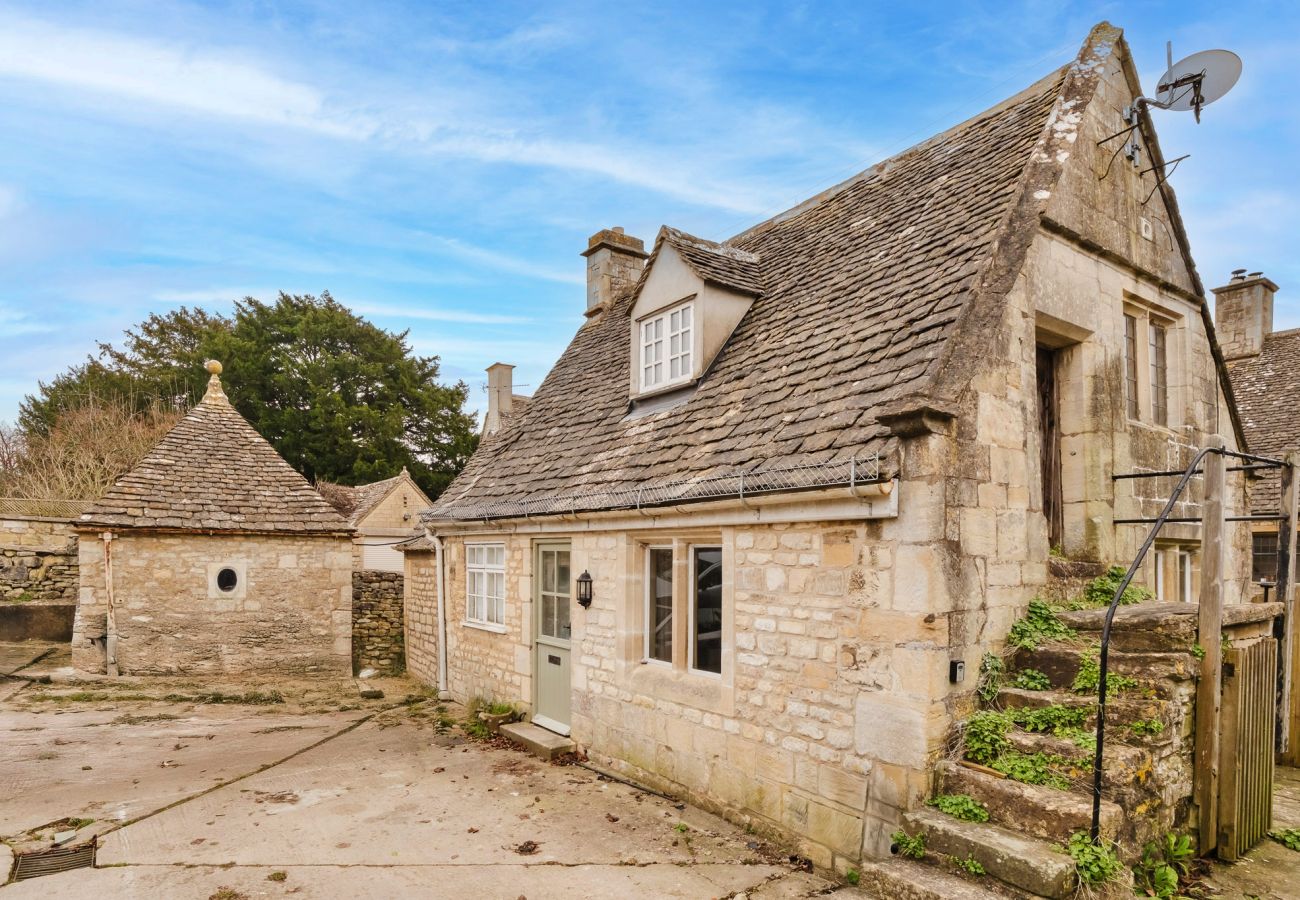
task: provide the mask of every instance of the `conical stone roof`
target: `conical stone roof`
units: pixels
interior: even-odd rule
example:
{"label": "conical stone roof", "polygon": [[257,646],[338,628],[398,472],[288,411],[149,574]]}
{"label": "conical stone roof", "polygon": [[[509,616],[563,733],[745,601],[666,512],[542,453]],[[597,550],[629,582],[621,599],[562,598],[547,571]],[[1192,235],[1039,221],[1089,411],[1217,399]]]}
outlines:
{"label": "conical stone roof", "polygon": [[238,533],[346,533],[352,530],[344,519],[231,405],[219,381],[220,364],[209,363],[212,373],[205,396],[140,462],[79,518],[80,526]]}

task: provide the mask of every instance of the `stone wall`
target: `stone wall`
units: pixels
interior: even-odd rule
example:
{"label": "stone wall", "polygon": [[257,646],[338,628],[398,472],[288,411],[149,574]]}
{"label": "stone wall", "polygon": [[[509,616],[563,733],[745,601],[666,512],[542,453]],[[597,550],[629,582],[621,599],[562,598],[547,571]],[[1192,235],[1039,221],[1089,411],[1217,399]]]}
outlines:
{"label": "stone wall", "polygon": [[[111,541],[119,671],[126,674],[243,675],[346,675],[350,672],[352,600],[351,541],[346,537],[271,535],[175,535],[123,531]],[[102,542],[93,534],[84,534],[80,542],[80,598],[72,643],[73,665],[82,671],[105,672],[105,575]],[[239,574],[236,589],[224,593],[214,584],[217,572],[227,566]]]}
{"label": "stone wall", "polygon": [[38,517],[7,517],[0,520],[0,603],[7,601],[46,603],[76,603],[78,588],[78,562],[77,537],[69,520]]}
{"label": "stone wall", "polygon": [[431,550],[413,549],[405,552],[405,568],[403,598],[403,616],[406,641],[405,653],[407,672],[431,686],[438,686],[438,657],[441,650],[437,633],[437,585],[436,554]]}
{"label": "stone wall", "polygon": [[352,663],[354,675],[368,668],[385,675],[395,675],[405,671],[405,653],[403,623],[404,576],[399,573],[368,570],[352,572]]}
{"label": "stone wall", "polygon": [[501,628],[467,623],[466,611],[465,540],[446,541],[444,554],[447,577],[446,595],[448,688],[454,701],[463,702],[476,697],[514,702],[522,709],[531,709],[533,698],[531,648],[531,624],[532,608],[530,539],[520,536],[493,536],[484,540],[504,542],[506,547],[505,625]]}

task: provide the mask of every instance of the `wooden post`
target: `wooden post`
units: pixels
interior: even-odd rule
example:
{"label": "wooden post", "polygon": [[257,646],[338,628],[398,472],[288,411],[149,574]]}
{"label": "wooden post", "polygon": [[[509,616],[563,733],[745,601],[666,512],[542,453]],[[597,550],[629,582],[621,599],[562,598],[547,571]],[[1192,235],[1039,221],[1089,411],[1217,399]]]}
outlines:
{"label": "wooden post", "polygon": [[1286,456],[1286,465],[1281,469],[1278,544],[1277,599],[1284,604],[1283,630],[1279,657],[1282,669],[1278,745],[1282,751],[1282,761],[1292,766],[1300,765],[1300,697],[1296,693],[1294,676],[1300,663],[1300,624],[1296,620],[1295,587],[1296,525],[1298,479],[1296,470],[1300,460],[1300,454],[1292,453]]}
{"label": "wooden post", "polygon": [[[1199,851],[1203,857],[1215,849],[1217,842],[1219,739],[1219,718],[1221,703],[1222,648],[1221,644],[1224,558],[1224,524],[1223,501],[1225,482],[1225,457],[1220,453],[1211,452],[1205,456],[1202,508],[1201,581],[1198,635],[1198,642],[1203,651],[1200,663],[1196,702],[1195,739],[1195,796],[1198,813]],[[1207,442],[1207,447],[1223,449],[1223,437],[1214,434]]]}

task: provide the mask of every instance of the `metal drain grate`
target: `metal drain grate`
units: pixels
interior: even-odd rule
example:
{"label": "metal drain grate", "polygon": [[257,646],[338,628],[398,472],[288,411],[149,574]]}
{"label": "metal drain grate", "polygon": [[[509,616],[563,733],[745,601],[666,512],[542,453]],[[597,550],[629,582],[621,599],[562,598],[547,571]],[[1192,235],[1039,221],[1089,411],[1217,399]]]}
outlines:
{"label": "metal drain grate", "polygon": [[57,848],[18,856],[13,880],[18,881],[65,872],[73,869],[94,866],[97,842],[93,840],[85,844],[70,848]]}

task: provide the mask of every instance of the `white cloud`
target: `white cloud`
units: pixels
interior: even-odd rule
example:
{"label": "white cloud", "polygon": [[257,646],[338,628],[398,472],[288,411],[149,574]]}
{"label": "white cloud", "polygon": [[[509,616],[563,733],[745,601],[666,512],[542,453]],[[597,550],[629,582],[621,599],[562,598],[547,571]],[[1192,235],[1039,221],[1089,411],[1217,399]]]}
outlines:
{"label": "white cloud", "polygon": [[7,337],[54,332],[58,330],[56,325],[44,319],[36,320],[19,311],[0,305],[0,336]]}
{"label": "white cloud", "polygon": [[333,117],[326,112],[324,95],[313,87],[279,77],[252,62],[237,57],[179,45],[173,46],[104,32],[56,26],[23,17],[0,15],[0,75],[29,79],[178,108],[192,112],[307,129],[341,137],[362,138],[368,131],[361,123]]}
{"label": "white cloud", "polygon": [[463,310],[418,307],[366,302],[368,303],[348,303],[349,307],[356,313],[372,316],[389,316],[397,318],[414,319],[463,324],[525,324],[532,321],[529,317],[474,312]]}
{"label": "white cloud", "polygon": [[[347,98],[308,83],[284,77],[248,54],[58,25],[0,11],[0,76],[60,86],[95,96],[116,96],[141,104],[178,109],[194,115],[300,130],[354,142],[374,142],[404,151],[583,173],[637,186],[698,205],[748,213],[760,212],[766,204],[744,188],[705,177],[676,161],[679,155],[640,154],[611,144],[546,138],[544,121],[495,123],[487,112],[475,116],[470,110],[489,110],[495,105],[469,87],[458,90],[453,82],[438,86],[448,92],[437,113],[426,104],[413,110],[405,100],[379,91]],[[545,29],[537,35],[522,34],[520,41],[552,39]],[[98,106],[97,112],[112,114],[114,110]]]}
{"label": "white cloud", "polygon": [[0,183],[0,218],[4,218],[16,212],[21,208],[22,204],[21,198],[17,189],[11,186]]}

